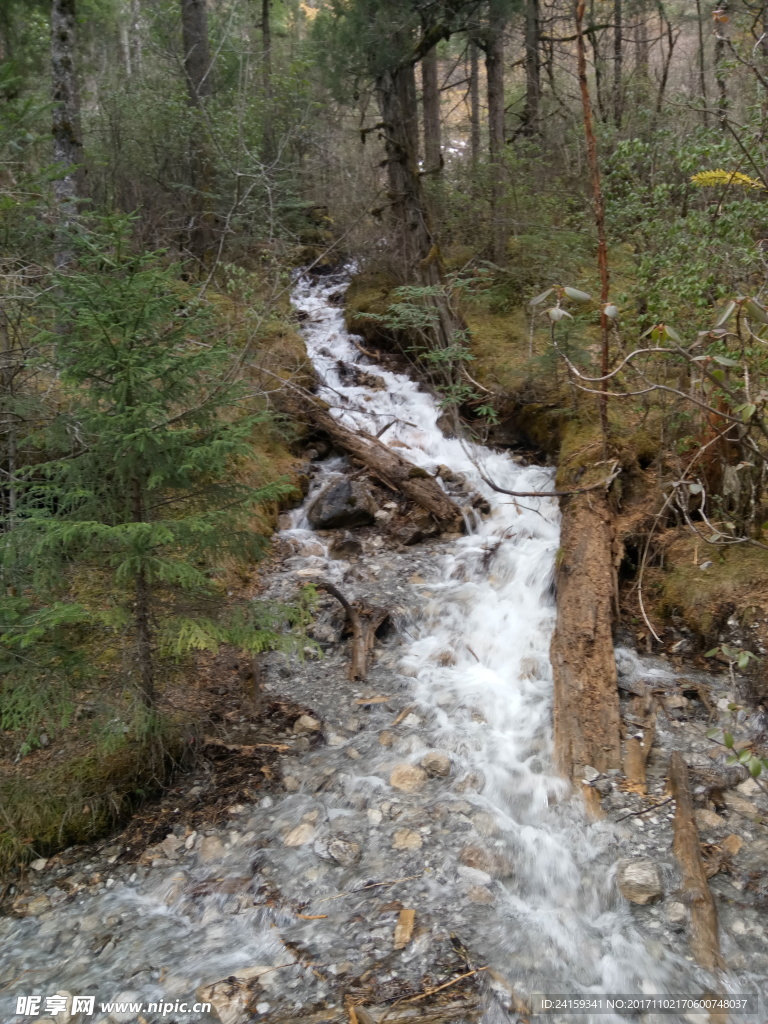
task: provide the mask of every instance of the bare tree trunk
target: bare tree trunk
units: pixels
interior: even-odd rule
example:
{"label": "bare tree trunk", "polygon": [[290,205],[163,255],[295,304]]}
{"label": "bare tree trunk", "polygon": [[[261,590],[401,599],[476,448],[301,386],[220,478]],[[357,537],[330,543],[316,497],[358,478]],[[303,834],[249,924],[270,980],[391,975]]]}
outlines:
{"label": "bare tree trunk", "polygon": [[476,169],[479,161],[481,144],[479,74],[478,61],[478,48],[476,43],[473,39],[469,44],[470,69],[469,74],[470,116],[470,140],[472,167]]}
{"label": "bare tree trunk", "polygon": [[649,44],[647,19],[644,4],[640,4],[634,24],[635,40],[635,76],[637,81],[639,94],[642,98],[647,92],[649,80]]}
{"label": "bare tree trunk", "polygon": [[[716,28],[714,48],[714,68],[718,94],[717,109],[717,116],[721,129],[725,132],[728,107],[727,82],[727,73],[724,66],[726,43],[722,35],[725,30],[724,25],[716,22]],[[721,17],[725,18],[729,3],[723,2],[720,6]]]}
{"label": "bare tree trunk", "polygon": [[55,260],[58,270],[66,267],[74,258],[65,236],[77,217],[77,201],[80,195],[81,177],[79,168],[82,158],[82,146],[79,111],[79,94],[76,75],[75,28],[76,22],[76,0],[53,0],[51,10],[52,131],[53,138],[54,160],[61,170],[54,184],[54,193],[58,210],[59,239]]}
{"label": "bare tree trunk", "polygon": [[213,237],[213,215],[211,207],[211,194],[213,179],[212,163],[207,140],[207,132],[202,108],[205,100],[212,92],[211,65],[207,17],[207,0],[181,0],[181,12],[184,54],[183,62],[190,106],[196,113],[193,124],[190,148],[192,175],[192,187],[191,220],[189,238],[189,249],[197,258],[203,260],[210,249]]}
{"label": "bare tree trunk", "polygon": [[[598,267],[601,283],[601,376],[605,378],[608,372],[609,350],[608,319],[605,312],[609,290],[609,278],[607,254],[607,241],[605,227],[605,211],[593,123],[592,106],[589,92],[583,26],[585,0],[577,0],[576,11],[576,22],[578,73],[582,103],[584,129],[587,145],[589,167],[592,184],[595,222],[598,241]],[[607,447],[608,425],[607,398],[607,382],[603,380],[600,387],[600,416],[604,447]]]}
{"label": "bare tree trunk", "polygon": [[622,0],[614,0],[614,31],[613,42],[614,46],[613,87],[613,115],[614,123],[617,128],[621,126],[623,107],[623,19]]}
{"label": "bare tree trunk", "polygon": [[272,59],[272,39],[270,14],[271,0],[262,0],[260,25],[262,40],[262,89],[265,107],[263,117],[263,158],[265,163],[273,163],[276,155],[276,143],[274,131],[273,116]]}
{"label": "bare tree trunk", "polygon": [[[698,35],[698,64],[700,91],[703,106],[702,115],[702,122],[705,127],[708,126],[709,120],[707,88],[706,81],[706,67],[704,37],[703,20],[701,6],[701,0],[696,0],[697,25]],[[764,10],[768,11],[768,4]]]}
{"label": "bare tree trunk", "polygon": [[494,4],[492,0],[486,42],[486,60],[489,142],[489,159],[491,222],[491,245],[493,261],[499,265],[505,264],[508,236],[508,226],[504,199],[506,188],[504,160],[505,138],[504,65],[504,42],[505,16],[499,5]]}
{"label": "bare tree trunk", "polygon": [[131,57],[132,70],[137,75],[141,73],[143,61],[142,30],[140,0],[131,0],[130,7],[130,25],[129,38]]}
{"label": "bare tree trunk", "polygon": [[663,5],[659,3],[660,26],[662,33],[666,32],[667,42],[667,51],[664,57],[656,105],[656,113],[661,114],[663,107],[663,103],[674,51],[678,36],[674,35],[671,22],[667,17]]}
{"label": "bare tree trunk", "polygon": [[423,111],[424,162],[424,169],[426,173],[438,174],[442,168],[440,107],[440,96],[438,74],[437,47],[432,47],[421,60]]}
{"label": "bare tree trunk", "polygon": [[[142,697],[146,705],[150,707],[155,705],[154,665],[152,645],[151,608],[151,590],[144,570],[142,567],[137,574],[135,587],[134,622],[136,630],[136,662],[139,674],[139,684]],[[140,480],[133,481],[132,503],[133,521],[139,523],[144,521],[144,506]]]}
{"label": "bare tree trunk", "polygon": [[540,11],[539,0],[527,0],[525,10],[525,55],[526,89],[525,104],[522,117],[522,134],[532,135],[538,132],[538,122],[540,110],[541,84],[540,29]]}

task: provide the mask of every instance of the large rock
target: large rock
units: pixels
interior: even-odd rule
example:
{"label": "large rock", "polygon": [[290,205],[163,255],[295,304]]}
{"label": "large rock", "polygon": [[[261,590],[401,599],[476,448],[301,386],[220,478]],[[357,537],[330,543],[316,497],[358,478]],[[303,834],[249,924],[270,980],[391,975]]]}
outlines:
{"label": "large rock", "polygon": [[642,905],[648,903],[662,895],[663,891],[661,876],[657,865],[649,859],[639,858],[635,859],[622,859],[617,866],[617,880],[619,889],[626,899],[634,903]]}
{"label": "large rock", "polygon": [[389,781],[391,786],[404,792],[416,792],[423,786],[428,777],[426,772],[421,766],[404,763],[396,766],[391,772]]}
{"label": "large rock", "polygon": [[459,854],[459,860],[465,866],[485,873],[495,878],[504,877],[512,873],[512,866],[509,860],[502,853],[490,850],[483,847],[473,845],[462,848]]}
{"label": "large rock", "polygon": [[374,520],[375,504],[369,491],[361,481],[343,479],[330,484],[315,498],[307,510],[307,516],[312,526],[317,529],[337,529],[372,524]]}

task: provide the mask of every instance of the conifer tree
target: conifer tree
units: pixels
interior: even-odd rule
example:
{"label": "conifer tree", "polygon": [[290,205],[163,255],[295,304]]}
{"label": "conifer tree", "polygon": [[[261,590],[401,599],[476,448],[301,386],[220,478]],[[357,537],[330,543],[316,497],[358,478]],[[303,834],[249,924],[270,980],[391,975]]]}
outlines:
{"label": "conifer tree", "polygon": [[[127,631],[132,641],[131,672],[148,707],[156,701],[157,657],[230,642],[253,651],[291,643],[279,630],[280,620],[301,618],[301,610],[258,616],[256,607],[241,609],[229,623],[208,612],[215,591],[210,568],[225,554],[256,557],[265,540],[252,526],[254,508],[293,489],[284,480],[256,489],[238,481],[238,466],[249,456],[253,431],[268,428],[264,413],[238,413],[248,398],[241,386],[226,381],[226,346],[211,335],[209,311],[195,299],[184,301],[178,287],[178,267],[163,267],[160,253],[136,253],[131,249],[129,219],[110,221],[102,232],[83,232],[74,241],[78,269],[60,275],[50,322],[67,322],[67,332],[52,331],[46,338],[59,378],[58,412],[40,443],[57,456],[27,469],[18,479],[16,525],[2,540],[6,571],[26,569],[25,586],[16,588],[15,626],[3,638],[7,649],[72,624],[100,620],[102,625]],[[87,611],[67,596],[66,575],[80,565],[103,571],[112,582],[113,595],[108,608]]]}

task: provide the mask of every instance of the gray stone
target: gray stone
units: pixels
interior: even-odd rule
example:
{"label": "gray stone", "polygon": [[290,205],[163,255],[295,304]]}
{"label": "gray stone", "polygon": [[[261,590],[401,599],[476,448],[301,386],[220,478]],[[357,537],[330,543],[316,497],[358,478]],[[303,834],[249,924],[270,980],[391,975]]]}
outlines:
{"label": "gray stone", "polygon": [[361,481],[343,479],[332,483],[322,491],[307,509],[307,516],[314,529],[336,529],[372,524],[374,520],[375,505],[371,494]]}
{"label": "gray stone", "polygon": [[653,861],[643,858],[627,859],[618,862],[617,869],[617,876],[618,886],[623,896],[631,902],[642,905],[646,904],[662,895],[663,889],[660,872],[657,865]]}

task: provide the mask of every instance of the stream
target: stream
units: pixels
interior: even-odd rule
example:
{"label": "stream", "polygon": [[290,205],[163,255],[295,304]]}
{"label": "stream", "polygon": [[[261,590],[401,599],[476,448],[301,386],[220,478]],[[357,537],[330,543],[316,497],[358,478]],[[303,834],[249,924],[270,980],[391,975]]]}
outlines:
{"label": "stream", "polygon": [[[333,556],[330,534],[312,531],[305,509],[323,488],[347,470],[343,459],[324,460],[303,507],[289,514],[280,538],[289,552],[273,586],[280,595],[315,577],[392,608],[396,629],[381,644],[366,684],[351,684],[332,657],[280,669],[275,655],[270,688],[303,696],[323,720],[323,742],[291,761],[291,787],[234,812],[230,827],[167,842],[167,856],[151,865],[118,864],[98,885],[68,900],[51,895],[43,913],[0,920],[0,1020],[34,1019],[14,1014],[17,996],[41,995],[39,1020],[132,1021],[351,1020],[342,993],[359,993],[359,1005],[388,1004],[482,968],[442,1019],[491,1024],[521,1020],[534,992],[575,998],[654,994],[699,995],[719,985],[692,962],[683,932],[663,933],[617,892],[615,865],[635,841],[608,819],[588,823],[580,798],[572,796],[552,766],[550,641],[555,615],[553,584],[559,533],[558,503],[547,498],[516,500],[490,490],[477,468],[507,490],[534,491],[552,487],[551,471],[446,435],[439,429],[440,406],[417,382],[373,363],[349,338],[337,297],[347,284],[343,276],[298,277],[293,297],[323,397],[346,426],[376,435],[429,474],[441,473],[445,487],[477,492],[491,504],[488,516],[467,510],[466,532],[389,552],[366,540],[362,559]],[[637,1021],[637,1014],[570,1010],[538,1016],[545,1021]],[[45,996],[94,997],[93,1014],[45,1013]],[[759,992],[761,980],[749,969],[720,980],[726,992]],[[404,945],[392,939],[404,909],[415,911]],[[682,1010],[642,1020],[708,1020]],[[665,888],[674,888],[671,852],[663,869]],[[624,652],[625,671],[638,672],[636,655]],[[362,369],[369,383],[354,383],[353,366]],[[765,1017],[749,1012],[734,1019],[757,1022]],[[197,1001],[212,1003],[208,1012],[190,1009]],[[164,1012],[147,1009],[150,1002],[170,1005]]]}

